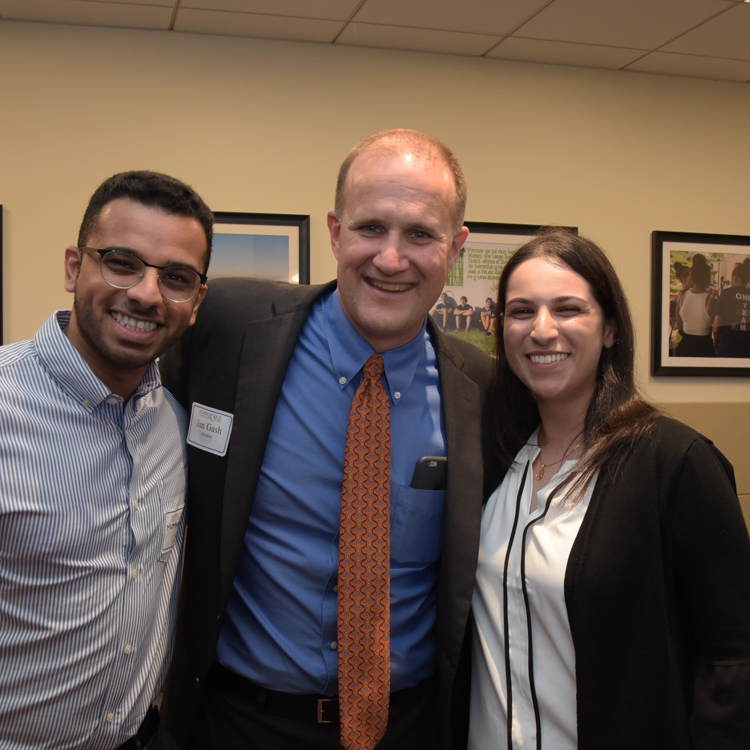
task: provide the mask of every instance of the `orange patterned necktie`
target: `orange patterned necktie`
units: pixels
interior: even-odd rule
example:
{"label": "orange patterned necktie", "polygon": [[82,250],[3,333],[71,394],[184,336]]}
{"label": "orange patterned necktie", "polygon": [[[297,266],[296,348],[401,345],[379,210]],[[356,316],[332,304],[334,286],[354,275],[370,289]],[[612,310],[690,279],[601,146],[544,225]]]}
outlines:
{"label": "orange patterned necktie", "polygon": [[381,356],[374,353],[363,366],[363,379],[354,396],[349,418],[345,455],[339,550],[338,587],[338,662],[340,722],[340,743],[348,750],[371,750],[380,741],[387,727],[390,691],[390,405],[381,378],[384,368]]}

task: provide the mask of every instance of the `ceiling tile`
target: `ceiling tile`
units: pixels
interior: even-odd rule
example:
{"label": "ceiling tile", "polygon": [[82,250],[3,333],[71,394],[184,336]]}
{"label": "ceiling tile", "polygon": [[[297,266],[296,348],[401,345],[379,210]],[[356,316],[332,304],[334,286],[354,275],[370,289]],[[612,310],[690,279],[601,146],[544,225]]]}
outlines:
{"label": "ceiling tile", "polygon": [[341,27],[341,22],[315,19],[307,19],[278,16],[184,9],[178,11],[174,26],[175,31],[295,41],[332,42]]}
{"label": "ceiling tile", "polygon": [[742,82],[750,81],[750,62],[671,53],[655,52],[625,68],[629,70],[669,75],[674,75],[715,80]]}
{"label": "ceiling tile", "polygon": [[644,55],[643,51],[622,48],[528,39],[508,37],[486,56],[500,59],[610,69],[619,69]]}
{"label": "ceiling tile", "polygon": [[604,45],[640,49],[654,49],[720,12],[733,7],[736,3],[732,0],[556,0],[515,32],[523,37]]}
{"label": "ceiling tile", "polygon": [[139,5],[110,2],[89,2],[85,0],[0,0],[0,18],[11,20],[20,20],[82,25],[158,29],[166,30],[170,26],[173,10],[171,5]]}
{"label": "ceiling tile", "polygon": [[[83,0],[87,2],[130,4],[152,6],[156,6],[169,7],[173,9],[180,0]],[[35,4],[41,0],[29,0],[28,4]]]}
{"label": "ceiling tile", "polygon": [[686,53],[742,60],[750,60],[750,4],[744,2],[663,47],[661,51],[670,52]]}
{"label": "ceiling tile", "polygon": [[354,46],[466,55],[481,55],[498,41],[499,37],[495,36],[454,32],[358,23],[349,23],[338,38],[337,43]]}
{"label": "ceiling tile", "polygon": [[352,21],[376,24],[502,35],[508,34],[540,8],[548,4],[549,0],[507,0],[491,2],[483,0],[411,0],[367,0]]}
{"label": "ceiling tile", "polygon": [[276,16],[285,16],[345,21],[359,5],[360,0],[181,0],[180,9],[195,9],[229,11],[253,14],[262,14]]}

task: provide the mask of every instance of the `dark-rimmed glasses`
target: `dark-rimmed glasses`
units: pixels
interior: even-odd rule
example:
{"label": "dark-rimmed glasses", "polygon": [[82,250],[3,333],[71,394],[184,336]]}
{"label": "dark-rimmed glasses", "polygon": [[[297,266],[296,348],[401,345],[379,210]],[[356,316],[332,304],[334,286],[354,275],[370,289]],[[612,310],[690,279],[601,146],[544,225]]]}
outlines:
{"label": "dark-rimmed glasses", "polygon": [[130,251],[117,248],[98,249],[87,247],[78,247],[82,253],[91,254],[98,253],[102,259],[100,265],[102,278],[111,286],[118,289],[129,289],[135,286],[143,279],[147,267],[157,269],[158,284],[162,296],[169,301],[180,303],[192,300],[197,294],[201,285],[207,283],[207,276],[187,267],[176,265],[160,266],[146,262]]}

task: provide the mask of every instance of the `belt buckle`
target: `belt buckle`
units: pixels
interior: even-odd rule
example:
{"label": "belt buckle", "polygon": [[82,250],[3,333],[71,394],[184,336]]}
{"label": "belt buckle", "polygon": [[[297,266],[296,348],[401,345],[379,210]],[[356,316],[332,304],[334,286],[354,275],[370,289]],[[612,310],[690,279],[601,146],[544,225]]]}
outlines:
{"label": "belt buckle", "polygon": [[338,700],[337,698],[319,698],[317,702],[317,724],[329,724],[336,723],[337,719],[327,718],[327,707],[336,704]]}

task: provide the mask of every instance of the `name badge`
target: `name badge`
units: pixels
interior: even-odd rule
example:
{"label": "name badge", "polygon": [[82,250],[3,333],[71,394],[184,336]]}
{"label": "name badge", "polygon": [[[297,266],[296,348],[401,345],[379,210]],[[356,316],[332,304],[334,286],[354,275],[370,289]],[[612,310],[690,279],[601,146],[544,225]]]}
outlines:
{"label": "name badge", "polygon": [[227,451],[233,423],[233,415],[198,403],[193,402],[187,440],[188,444],[223,457]]}

